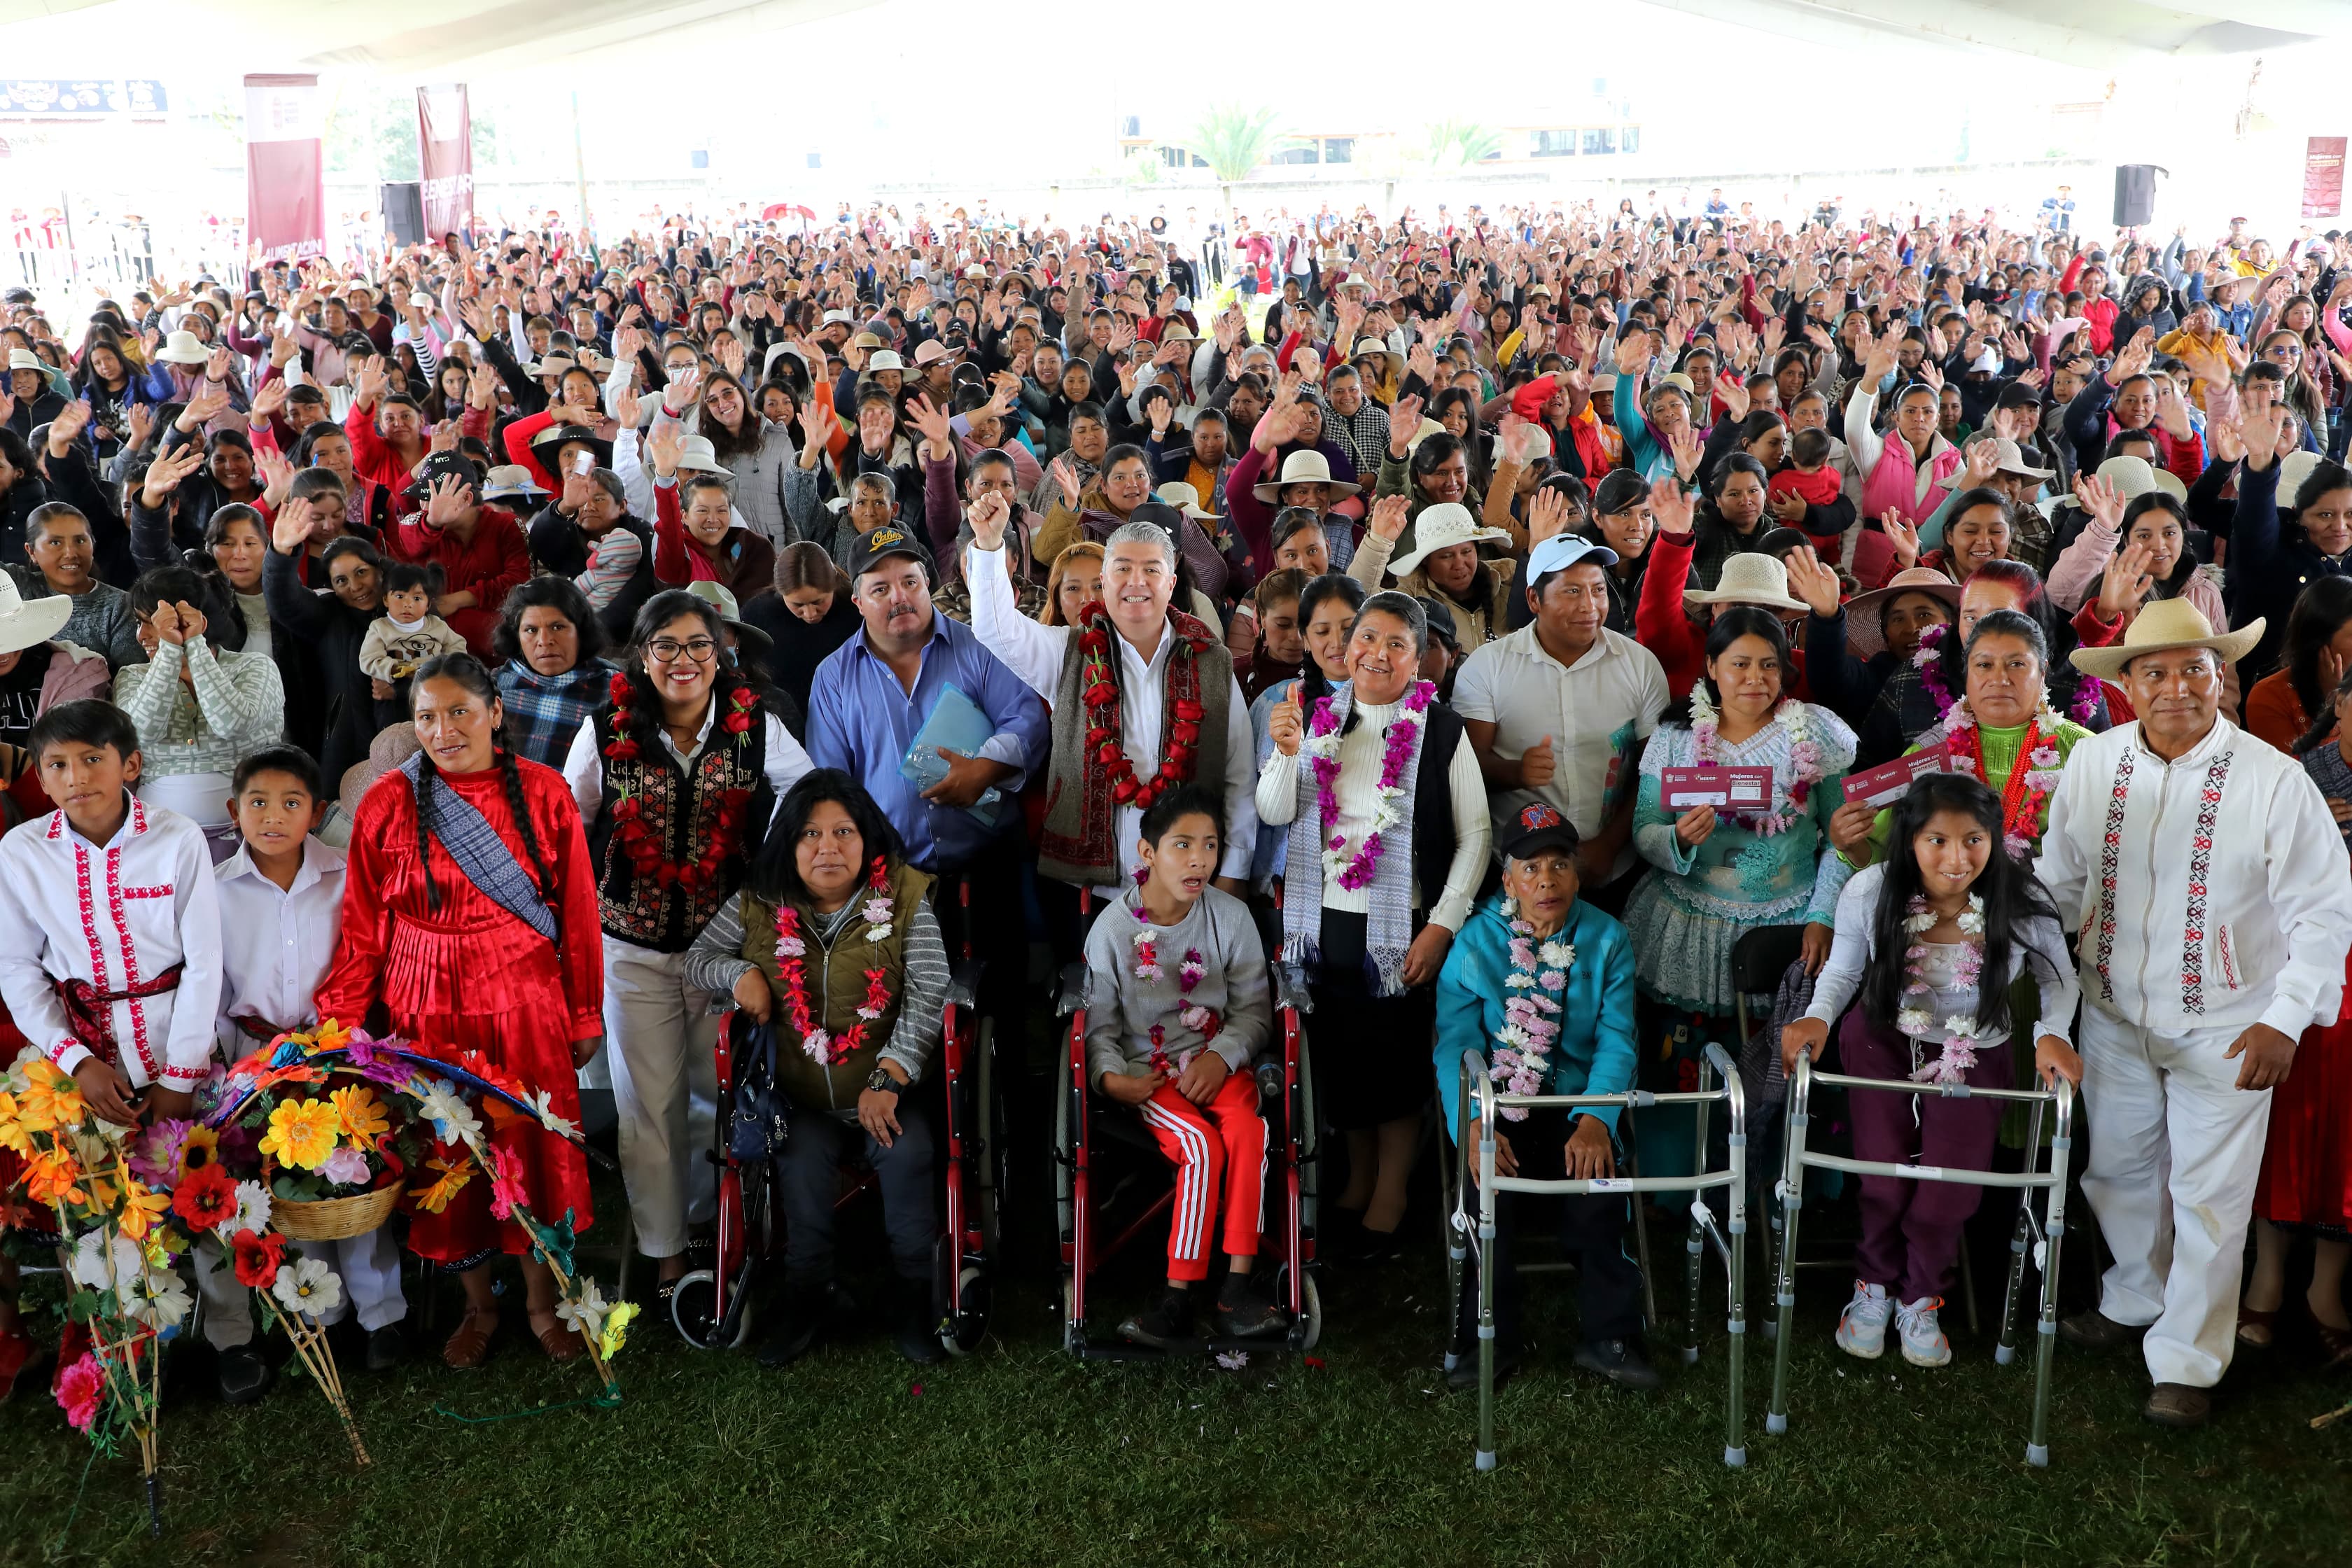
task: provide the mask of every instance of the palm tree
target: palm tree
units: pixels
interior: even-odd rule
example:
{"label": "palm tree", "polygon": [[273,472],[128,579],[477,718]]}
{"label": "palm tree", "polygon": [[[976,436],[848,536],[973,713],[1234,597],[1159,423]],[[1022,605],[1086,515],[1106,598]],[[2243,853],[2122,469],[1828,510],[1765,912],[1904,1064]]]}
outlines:
{"label": "palm tree", "polygon": [[1472,165],[1499,153],[1504,139],[1501,131],[1469,121],[1457,121],[1450,118],[1430,123],[1425,130],[1427,154],[1433,166]]}
{"label": "palm tree", "polygon": [[1224,208],[1229,212],[1232,206],[1231,185],[1244,181],[1283,135],[1278,124],[1279,110],[1274,107],[1247,108],[1228,104],[1209,107],[1184,142],[1188,150],[1204,159],[1220,183]]}

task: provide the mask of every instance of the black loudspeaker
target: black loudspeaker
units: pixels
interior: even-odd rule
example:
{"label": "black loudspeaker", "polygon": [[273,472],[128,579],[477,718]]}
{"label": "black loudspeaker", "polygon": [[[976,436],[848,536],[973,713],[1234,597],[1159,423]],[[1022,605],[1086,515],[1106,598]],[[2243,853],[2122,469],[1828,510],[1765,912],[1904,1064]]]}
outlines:
{"label": "black loudspeaker", "polygon": [[379,208],[394,243],[402,246],[428,244],[425,222],[421,182],[416,182],[383,183],[380,187]]}
{"label": "black loudspeaker", "polygon": [[2116,166],[2113,221],[2117,228],[2143,225],[2152,221],[2156,175],[2159,172],[2157,165],[2129,164]]}

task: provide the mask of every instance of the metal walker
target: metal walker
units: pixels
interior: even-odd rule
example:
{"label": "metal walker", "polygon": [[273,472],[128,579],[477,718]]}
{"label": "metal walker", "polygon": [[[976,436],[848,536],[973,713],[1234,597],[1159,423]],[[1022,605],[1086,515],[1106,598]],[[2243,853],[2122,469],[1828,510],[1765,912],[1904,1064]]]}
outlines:
{"label": "metal walker", "polygon": [[[2016,1307],[2030,1252],[2042,1276],[2035,1354],[2035,1387],[2026,1462],[2039,1468],[2048,1466],[2047,1428],[2050,1379],[2056,1334],[2057,1300],[2075,1094],[2073,1086],[2061,1078],[2053,1089],[1992,1089],[1871,1079],[1816,1071],[1809,1054],[1800,1051],[1790,1091],[1784,1171],[1778,1187],[1785,1226],[1774,1275],[1778,1328],[1773,1380],[1766,1423],[1767,1434],[1780,1435],[1788,1429],[1787,1385],[1794,1304],[1794,1258],[1807,1168],[1917,1181],[1939,1181],[2021,1192],[1995,1355],[1996,1364],[2008,1365],[2016,1358],[2012,1340]],[[2049,1171],[1992,1172],[1864,1161],[1806,1150],[1811,1093],[1815,1084],[1847,1089],[1948,1098],[1987,1098],[2024,1102],[2032,1106],[2027,1150],[2039,1150],[2044,1106],[2054,1106],[2055,1118]],[[2032,1194],[2047,1191],[2046,1215],[2036,1217]]]}
{"label": "metal walker", "polygon": [[[1737,1468],[1747,1461],[1743,1437],[1747,1124],[1745,1093],[1736,1066],[1721,1044],[1705,1047],[1696,1091],[1658,1093],[1635,1089],[1618,1094],[1516,1095],[1496,1090],[1482,1052],[1465,1050],[1459,1066],[1461,1121],[1454,1130],[1456,1168],[1449,1247],[1449,1271],[1458,1302],[1461,1267],[1473,1250],[1478,1258],[1479,1434],[1475,1463],[1478,1471],[1494,1470],[1497,1462],[1494,1421],[1494,1270],[1487,1266],[1486,1244],[1496,1235],[1496,1204],[1499,1192],[1564,1195],[1624,1194],[1636,1202],[1641,1194],[1665,1191],[1691,1192],[1692,1225],[1687,1245],[1685,1364],[1696,1362],[1704,1251],[1710,1243],[1727,1268],[1729,1336],[1725,1464]],[[1496,1113],[1507,1107],[1578,1109],[1609,1106],[1625,1110],[1686,1103],[1697,1107],[1699,1158],[1706,1159],[1708,1107],[1724,1102],[1729,1121],[1727,1163],[1725,1169],[1675,1176],[1540,1180],[1495,1173]],[[1466,1209],[1472,1122],[1476,1124],[1478,1211],[1475,1222]],[[1724,1189],[1728,1212],[1721,1225],[1703,1194]]]}

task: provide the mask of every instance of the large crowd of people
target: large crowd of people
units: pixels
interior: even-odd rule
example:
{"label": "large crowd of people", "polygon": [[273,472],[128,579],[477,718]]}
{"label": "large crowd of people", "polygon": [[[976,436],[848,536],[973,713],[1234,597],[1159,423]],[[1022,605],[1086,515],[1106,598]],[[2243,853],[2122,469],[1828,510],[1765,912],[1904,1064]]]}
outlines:
{"label": "large crowd of people", "polygon": [[[277,264],[96,300],[7,293],[0,414],[0,975],[11,1048],[41,1052],[113,1121],[186,1118],[251,1044],[329,1018],[480,1052],[566,1117],[609,1088],[631,1237],[656,1302],[687,1273],[709,1220],[717,1016],[739,1007],[782,1041],[784,1250],[761,1359],[781,1366],[838,1328],[834,1172],[845,1160],[876,1171],[895,1280],[884,1317],[908,1357],[937,1357],[934,1074],[952,954],[986,962],[979,1003],[1024,1093],[1034,951],[1088,966],[1087,1073],[1108,1115],[1134,1116],[1176,1176],[1164,1291],[1120,1326],[1145,1345],[1279,1331],[1260,1256],[1267,1138],[1252,1068],[1272,1039],[1276,965],[1300,984],[1328,1151],[1322,1256],[1373,1270],[1399,1255],[1429,1117],[1454,1134],[1456,1068],[1476,1048],[1509,1094],[1607,1094],[1688,1084],[1703,1041],[1736,1035],[1735,947],[1759,929],[1797,927],[1765,1078],[1830,1049],[1848,1072],[1937,1086],[2078,1085],[2090,1149],[2081,1179],[2113,1263],[2063,1336],[2084,1350],[2139,1346],[2152,1421],[2194,1426],[2242,1348],[2351,1363],[2352,1042],[2339,1020],[2352,927],[2352,236],[2078,236],[2070,220],[1767,218],[1717,200],[1682,216],[1536,206],[1169,232],[1162,219],[1043,229],[961,208],[591,237],[482,231],[349,263]],[[1934,1368],[1975,1187],[1866,1177],[1843,1350]],[[1569,1200],[1559,1235],[1582,1258],[1580,1368],[1651,1387],[1623,1197]],[[404,1246],[463,1282],[443,1361],[479,1366],[500,1336],[494,1260],[529,1248],[478,1186],[402,1223]],[[1935,1094],[1854,1110],[1859,1155],[1961,1170],[2030,1158],[1993,1100]],[[1497,1168],[1552,1178],[1611,1175],[1626,1155],[1613,1114],[1536,1110],[1504,1121]],[[338,1245],[372,1368],[415,1348],[391,1230]],[[498,1135],[534,1213],[592,1215],[580,1151],[520,1123]],[[258,1399],[271,1378],[233,1279],[203,1281],[224,1398]],[[0,1386],[40,1364],[44,1335],[0,1268]],[[583,1353],[544,1267],[523,1267],[530,1333],[554,1361]],[[1516,1279],[1499,1278],[1501,1364],[1519,1360]]]}

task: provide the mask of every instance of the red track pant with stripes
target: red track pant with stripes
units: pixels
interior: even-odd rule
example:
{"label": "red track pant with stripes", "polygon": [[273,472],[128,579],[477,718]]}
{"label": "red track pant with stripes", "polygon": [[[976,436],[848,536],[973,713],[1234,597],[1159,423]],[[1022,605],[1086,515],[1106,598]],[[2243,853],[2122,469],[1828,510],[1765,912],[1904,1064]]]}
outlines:
{"label": "red track pant with stripes", "polygon": [[1231,1256],[1254,1257],[1258,1253],[1267,1129],[1258,1111],[1256,1079],[1246,1072],[1231,1073],[1206,1106],[1194,1106],[1171,1084],[1163,1084],[1139,1110],[1164,1155],[1179,1167],[1170,1237],[1168,1279],[1189,1281],[1206,1279],[1213,1221],[1223,1211],[1222,1250]]}

